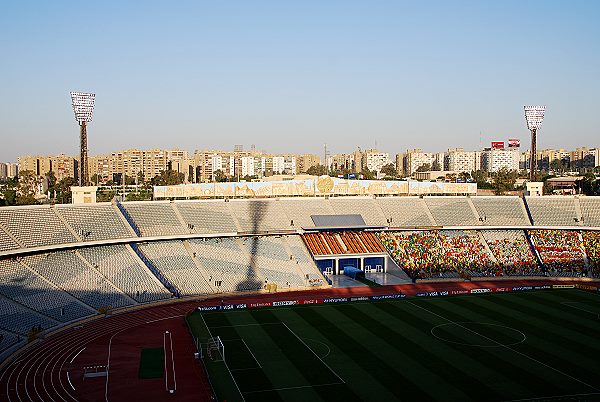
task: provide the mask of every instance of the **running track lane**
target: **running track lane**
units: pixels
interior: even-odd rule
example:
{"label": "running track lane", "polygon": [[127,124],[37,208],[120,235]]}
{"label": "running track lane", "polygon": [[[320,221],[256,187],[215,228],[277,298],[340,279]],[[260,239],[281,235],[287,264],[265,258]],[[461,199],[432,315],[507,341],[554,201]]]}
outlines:
{"label": "running track lane", "polygon": [[[98,338],[116,333],[151,321],[185,314],[202,304],[214,304],[219,297],[209,300],[186,300],[167,305],[154,306],[131,312],[126,312],[84,323],[79,327],[72,327],[52,335],[22,353],[0,373],[0,400],[10,402],[21,402],[30,401],[37,402],[62,401],[67,402],[78,401],[78,395],[68,382],[66,368],[73,357],[88,344]],[[526,286],[557,283],[553,281],[485,281],[469,282],[433,283],[387,286],[376,288],[345,288],[314,290],[271,294],[239,295],[225,298],[226,303],[274,300],[361,296],[399,292],[413,295],[421,291],[436,291],[485,287],[499,287]],[[561,281],[560,283],[577,283],[577,281]]]}

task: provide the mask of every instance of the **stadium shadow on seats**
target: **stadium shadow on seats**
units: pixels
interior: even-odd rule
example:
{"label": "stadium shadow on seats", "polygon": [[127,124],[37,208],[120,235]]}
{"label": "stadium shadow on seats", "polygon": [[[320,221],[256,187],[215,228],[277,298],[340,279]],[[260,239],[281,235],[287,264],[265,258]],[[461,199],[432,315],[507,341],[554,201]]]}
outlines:
{"label": "stadium shadow on seats", "polygon": [[[243,291],[254,290],[262,288],[262,282],[260,278],[258,278],[255,267],[257,262],[258,249],[259,245],[259,239],[257,236],[253,236],[249,239],[250,243],[250,258],[247,265],[246,278],[236,285],[236,291]],[[267,205],[259,201],[251,200],[249,203],[250,217],[252,225],[252,233],[258,233],[261,222],[264,220],[266,211],[262,207]]]}

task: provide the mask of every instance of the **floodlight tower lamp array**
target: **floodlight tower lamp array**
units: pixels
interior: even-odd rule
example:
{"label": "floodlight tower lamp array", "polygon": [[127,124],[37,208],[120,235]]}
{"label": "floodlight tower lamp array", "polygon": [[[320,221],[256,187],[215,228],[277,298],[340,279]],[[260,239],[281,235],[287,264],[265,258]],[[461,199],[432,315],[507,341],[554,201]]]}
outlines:
{"label": "floodlight tower lamp array", "polygon": [[87,123],[92,121],[95,98],[95,94],[91,93],[77,92],[70,92],[72,105],[76,120],[80,126],[80,151],[79,184],[81,186],[85,186],[89,185],[88,155],[87,138]]}
{"label": "floodlight tower lamp array", "polygon": [[525,116],[528,128],[531,132],[531,140],[530,163],[530,181],[535,181],[535,174],[537,166],[537,131],[541,128],[545,113],[546,106],[524,106]]}

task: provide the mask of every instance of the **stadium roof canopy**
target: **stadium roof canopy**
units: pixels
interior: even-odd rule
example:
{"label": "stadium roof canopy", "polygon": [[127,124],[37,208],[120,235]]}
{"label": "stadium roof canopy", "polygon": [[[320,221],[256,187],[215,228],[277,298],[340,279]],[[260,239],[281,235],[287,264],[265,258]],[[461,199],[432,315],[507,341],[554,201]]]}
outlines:
{"label": "stadium roof canopy", "polygon": [[360,214],[341,214],[337,215],[311,215],[315,228],[305,228],[312,230],[326,230],[357,229],[380,228],[383,226],[377,226],[367,225]]}

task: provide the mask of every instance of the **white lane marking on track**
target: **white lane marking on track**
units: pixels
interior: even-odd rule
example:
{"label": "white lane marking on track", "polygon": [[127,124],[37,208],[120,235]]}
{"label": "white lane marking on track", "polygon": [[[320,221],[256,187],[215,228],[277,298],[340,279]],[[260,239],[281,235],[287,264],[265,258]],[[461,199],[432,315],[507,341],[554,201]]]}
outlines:
{"label": "white lane marking on track", "polygon": [[74,391],[75,389],[75,388],[72,383],[70,379],[70,376],[68,370],[66,373],[69,384]]}
{"label": "white lane marking on track", "polygon": [[74,363],[73,362],[79,355],[80,354],[87,348],[86,347],[82,348],[71,360],[70,363]]}

